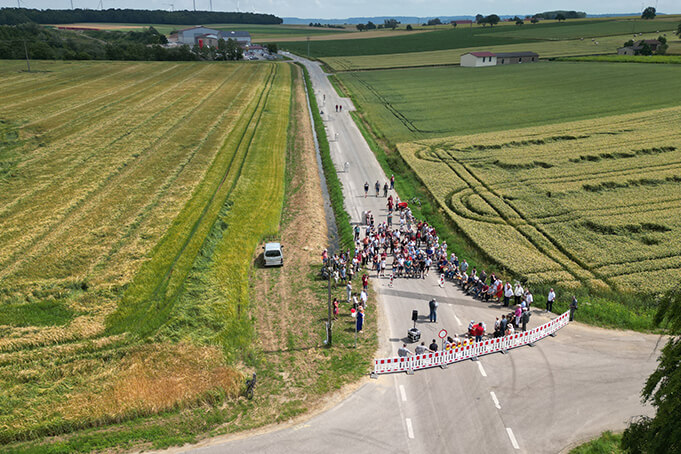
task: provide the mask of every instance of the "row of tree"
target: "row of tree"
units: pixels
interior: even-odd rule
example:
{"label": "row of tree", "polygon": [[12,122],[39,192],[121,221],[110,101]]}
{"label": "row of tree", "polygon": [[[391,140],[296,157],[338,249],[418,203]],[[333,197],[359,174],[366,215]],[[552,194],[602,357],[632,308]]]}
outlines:
{"label": "row of tree", "polygon": [[366,25],[361,23],[356,25],[357,30],[361,31],[379,29],[396,29],[400,22],[393,18],[391,19],[385,19],[383,24],[375,24],[371,21],[368,21]]}
{"label": "row of tree", "polygon": [[176,11],[152,10],[120,9],[95,10],[85,9],[59,10],[44,10],[21,8],[0,8],[0,25],[16,25],[29,22],[41,24],[60,24],[85,22],[106,23],[176,24],[198,25],[211,23],[254,24],[281,24],[284,20],[273,15],[243,12]]}

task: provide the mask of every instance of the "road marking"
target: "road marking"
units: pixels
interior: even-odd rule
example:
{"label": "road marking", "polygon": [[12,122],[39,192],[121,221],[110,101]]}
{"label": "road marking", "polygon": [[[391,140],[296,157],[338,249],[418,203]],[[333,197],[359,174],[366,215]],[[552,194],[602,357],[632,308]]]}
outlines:
{"label": "road marking", "polygon": [[410,418],[406,418],[406,423],[407,427],[408,435],[410,439],[414,439],[414,434],[411,420]]}
{"label": "road marking", "polygon": [[407,400],[407,399],[404,386],[402,385],[399,386],[401,397],[403,402],[406,402]]}
{"label": "road marking", "polygon": [[454,317],[459,327],[463,326],[460,320],[456,315],[455,313],[454,316]]}
{"label": "road marking", "polygon": [[494,392],[492,391],[490,391],[490,394],[495,405],[497,409],[501,409],[500,403],[499,402]]}
{"label": "road marking", "polygon": [[511,428],[507,427],[506,430],[513,446],[516,450],[520,449],[516,439]]}
{"label": "road marking", "polygon": [[483,377],[487,377],[487,375],[481,363],[481,362],[478,361],[477,364],[480,372]]}

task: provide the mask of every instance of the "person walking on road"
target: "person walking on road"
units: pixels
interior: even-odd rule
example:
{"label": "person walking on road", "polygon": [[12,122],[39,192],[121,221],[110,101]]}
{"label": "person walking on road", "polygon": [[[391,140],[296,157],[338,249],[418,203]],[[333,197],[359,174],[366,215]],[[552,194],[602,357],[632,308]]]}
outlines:
{"label": "person walking on road", "polygon": [[394,175],[391,175],[390,182],[390,189],[393,190],[394,190],[394,187],[395,179]]}
{"label": "person walking on road", "polygon": [[379,197],[380,189],[380,184],[378,180],[377,180],[375,184],[376,197]]}
{"label": "person walking on road", "polygon": [[[401,357],[407,357],[412,354],[411,353],[407,348],[406,344],[402,344],[404,345],[398,349],[398,356]],[[420,347],[417,347],[417,351],[419,348]]]}
{"label": "person walking on road", "polygon": [[578,302],[576,296],[573,296],[572,301],[569,306],[570,312],[569,321],[573,321],[574,319],[574,315],[576,311],[578,308]]}
{"label": "person walking on road", "polygon": [[434,298],[429,301],[429,307],[430,311],[429,318],[430,322],[437,322],[437,309],[439,304],[438,303],[435,298]]}
{"label": "person walking on road", "polygon": [[548,312],[552,312],[552,307],[556,297],[555,293],[553,288],[551,288],[547,298],[547,302],[546,311]]}
{"label": "person walking on road", "polygon": [[415,355],[421,355],[429,351],[424,342],[421,342],[421,344],[415,348]]}
{"label": "person walking on road", "polygon": [[368,195],[369,185],[369,184],[366,180],[364,186],[365,197],[366,199]]}
{"label": "person walking on road", "polygon": [[386,181],[383,187],[384,197],[388,198],[388,184]]}

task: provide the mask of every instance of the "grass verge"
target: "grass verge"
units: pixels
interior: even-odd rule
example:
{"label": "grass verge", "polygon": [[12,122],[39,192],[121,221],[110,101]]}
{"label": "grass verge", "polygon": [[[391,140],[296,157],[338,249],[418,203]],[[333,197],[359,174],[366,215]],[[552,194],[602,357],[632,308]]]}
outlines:
{"label": "grass verge", "polygon": [[575,448],[570,451],[570,454],[619,454],[624,453],[621,447],[622,434],[614,434],[609,431],[605,431],[600,437],[590,441]]}
{"label": "grass verge", "polygon": [[590,62],[604,62],[627,63],[641,63],[664,64],[681,64],[681,55],[656,55],[646,56],[608,55],[597,55],[592,56],[568,57],[559,57],[554,59],[557,61],[567,61]]}

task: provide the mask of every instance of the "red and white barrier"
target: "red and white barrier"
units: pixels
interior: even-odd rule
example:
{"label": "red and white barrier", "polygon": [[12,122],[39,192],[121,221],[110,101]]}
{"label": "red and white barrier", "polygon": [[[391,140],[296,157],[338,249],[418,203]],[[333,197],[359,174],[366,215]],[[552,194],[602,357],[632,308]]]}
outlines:
{"label": "red and white barrier", "polygon": [[528,331],[518,333],[500,338],[493,338],[440,352],[429,352],[422,355],[415,355],[407,357],[397,357],[376,359],[374,363],[374,374],[383,374],[397,372],[408,372],[421,369],[446,365],[488,354],[503,351],[533,343],[554,333],[569,323],[569,311],[547,323]]}

